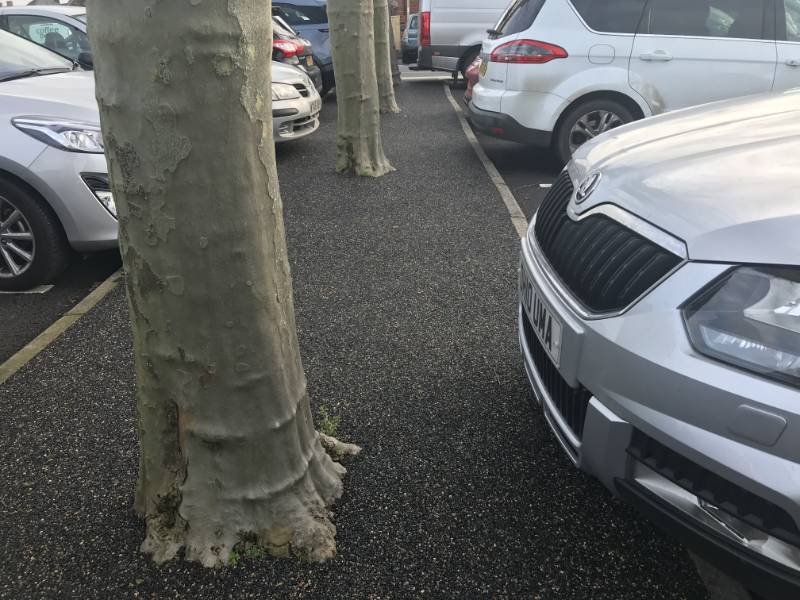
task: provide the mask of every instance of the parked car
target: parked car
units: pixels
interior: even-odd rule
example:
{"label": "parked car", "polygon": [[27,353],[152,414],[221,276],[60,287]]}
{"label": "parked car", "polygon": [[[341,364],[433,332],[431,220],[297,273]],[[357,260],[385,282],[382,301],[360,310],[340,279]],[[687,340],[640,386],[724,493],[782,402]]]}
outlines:
{"label": "parked car", "polygon": [[465,75],[467,83],[467,88],[464,97],[465,103],[469,104],[472,98],[473,90],[479,79],[479,73],[482,62],[481,57],[477,57],[465,71]]}
{"label": "parked car", "polygon": [[404,64],[412,64],[417,62],[419,43],[419,13],[409,15],[405,29],[401,37],[401,59]]}
{"label": "parked car", "polygon": [[90,43],[86,31],[86,9],[78,6],[55,5],[35,6],[25,6],[0,8],[0,28],[30,40],[80,64],[85,69],[91,69],[93,65]]}
{"label": "parked car", "polygon": [[309,41],[302,38],[284,21],[279,17],[273,16],[273,60],[299,67],[311,78],[317,91],[321,91],[323,86],[321,71],[314,61],[312,45]]}
{"label": "parked car", "polygon": [[418,65],[419,69],[441,70],[464,76],[466,69],[480,53],[482,41],[487,37],[487,31],[495,25],[509,4],[509,0],[420,0],[420,43]]}
{"label": "parked car", "polygon": [[649,0],[515,0],[482,48],[483,64],[480,80],[475,87],[471,106],[473,124],[486,133],[519,142],[552,147],[565,162],[579,145],[603,132],[634,120],[698,104],[800,85],[800,2],[796,0]]}
{"label": "parked car", "polygon": [[326,0],[293,0],[289,2],[279,0],[272,3],[273,15],[281,18],[297,32],[301,37],[310,41],[312,45],[314,61],[321,70],[323,83],[322,95],[324,95],[334,87],[335,83],[330,41],[326,4]]}
{"label": "parked car", "polygon": [[543,201],[522,245],[519,314],[519,340],[528,376],[548,423],[570,460],[636,506],[689,546],[764,598],[800,598],[800,312],[800,204],[795,193],[800,164],[800,90],[731,101],[675,112],[621,128],[581,147]]}
{"label": "parked car", "polygon": [[273,136],[276,143],[294,140],[309,135],[317,130],[319,126],[319,113],[321,109],[321,97],[317,91],[314,83],[305,72],[293,66],[273,61],[272,66],[272,90]]}
{"label": "parked car", "polygon": [[72,248],[81,252],[115,247],[117,240],[116,208],[110,189],[94,92],[93,73],[77,70],[72,61],[54,52],[5,31],[0,31],[0,290],[24,289],[52,280],[66,265]]}

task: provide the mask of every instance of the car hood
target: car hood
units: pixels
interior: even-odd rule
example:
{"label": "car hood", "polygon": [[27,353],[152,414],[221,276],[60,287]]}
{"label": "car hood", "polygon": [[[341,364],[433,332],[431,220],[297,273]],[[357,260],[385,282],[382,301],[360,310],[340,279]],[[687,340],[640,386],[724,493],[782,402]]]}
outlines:
{"label": "car hood", "polygon": [[291,65],[275,61],[272,61],[271,66],[272,64],[272,81],[276,83],[282,83],[293,84],[297,83],[308,84],[308,78],[304,71]]}
{"label": "car hood", "polygon": [[96,102],[93,73],[79,71],[31,77],[0,83],[0,102],[3,106],[3,113],[17,113],[12,116],[44,116],[76,120],[99,125],[99,113]]}
{"label": "car hood", "polygon": [[578,208],[581,213],[599,204],[613,203],[685,241],[690,259],[736,263],[799,264],[800,258],[800,194],[797,184],[800,179],[800,90],[713,104],[665,115],[620,128],[579,149],[569,167],[574,182],[580,182],[595,171],[600,171],[602,179],[595,192]]}

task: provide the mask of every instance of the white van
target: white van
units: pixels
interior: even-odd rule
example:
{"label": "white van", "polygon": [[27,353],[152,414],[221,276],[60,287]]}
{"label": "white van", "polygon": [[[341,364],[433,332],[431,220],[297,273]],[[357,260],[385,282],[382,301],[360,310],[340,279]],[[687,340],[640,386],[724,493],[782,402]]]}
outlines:
{"label": "white van", "polygon": [[462,74],[480,52],[482,42],[488,37],[487,31],[493,28],[500,19],[511,0],[420,0],[420,38],[418,61],[418,68],[422,70],[441,70]]}

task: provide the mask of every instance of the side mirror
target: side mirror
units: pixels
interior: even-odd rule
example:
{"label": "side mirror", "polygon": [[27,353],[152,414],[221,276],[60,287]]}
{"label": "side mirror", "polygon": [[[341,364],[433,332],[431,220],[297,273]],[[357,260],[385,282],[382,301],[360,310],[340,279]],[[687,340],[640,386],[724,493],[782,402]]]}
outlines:
{"label": "side mirror", "polygon": [[76,60],[85,68],[92,69],[93,67],[93,56],[92,52],[81,52]]}

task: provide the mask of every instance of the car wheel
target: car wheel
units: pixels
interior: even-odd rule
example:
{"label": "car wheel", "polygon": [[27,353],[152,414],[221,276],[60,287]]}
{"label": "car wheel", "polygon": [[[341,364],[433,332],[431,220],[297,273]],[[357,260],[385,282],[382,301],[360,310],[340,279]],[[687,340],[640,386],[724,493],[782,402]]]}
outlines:
{"label": "car wheel", "polygon": [[613,100],[598,99],[588,101],[577,106],[568,112],[562,119],[554,141],[555,150],[561,160],[565,163],[569,161],[574,151],[584,143],[605,132],[635,120],[633,113],[622,104]]}
{"label": "car wheel", "polygon": [[62,272],[69,260],[70,250],[59,222],[47,207],[32,193],[13,181],[0,179],[0,291],[24,290],[50,281]]}
{"label": "car wheel", "polygon": [[462,57],[462,61],[459,70],[465,82],[467,79],[466,70],[478,56],[481,50],[475,48],[470,50]]}

